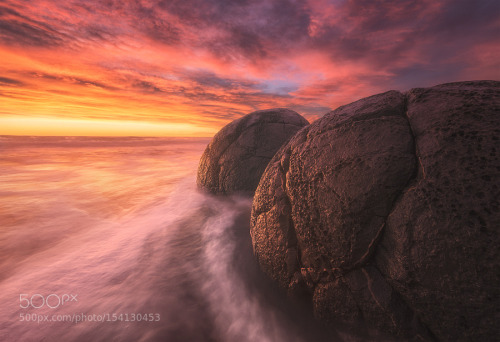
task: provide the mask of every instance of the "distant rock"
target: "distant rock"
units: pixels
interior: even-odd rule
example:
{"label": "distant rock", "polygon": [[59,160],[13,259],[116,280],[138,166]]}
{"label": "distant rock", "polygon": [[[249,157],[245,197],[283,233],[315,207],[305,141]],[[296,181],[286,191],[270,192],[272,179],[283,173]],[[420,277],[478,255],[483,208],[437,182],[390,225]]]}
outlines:
{"label": "distant rock", "polygon": [[294,111],[282,108],[256,111],[230,123],[221,129],[214,137],[205,150],[201,158],[198,170],[197,181],[198,186],[203,189],[215,194],[228,194],[237,193],[249,195],[253,194],[268,163],[281,146],[285,143],[299,130],[310,123]]}
{"label": "distant rock", "polygon": [[261,180],[254,197],[251,221],[251,235],[255,253],[263,270],[293,296],[309,297],[317,317],[327,321],[363,322],[406,339],[451,341],[494,340],[498,337],[500,282],[499,234],[500,162],[498,155],[500,132],[500,81],[478,81],[446,84],[402,93],[392,91],[363,99],[331,112],[301,131],[273,157]]}

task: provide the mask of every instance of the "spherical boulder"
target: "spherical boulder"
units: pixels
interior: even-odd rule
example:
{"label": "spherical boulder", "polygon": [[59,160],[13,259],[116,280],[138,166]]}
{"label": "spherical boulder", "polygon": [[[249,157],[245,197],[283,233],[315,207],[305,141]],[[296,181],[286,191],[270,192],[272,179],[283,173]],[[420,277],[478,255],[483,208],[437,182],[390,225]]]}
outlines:
{"label": "spherical boulder", "polygon": [[316,316],[324,320],[363,321],[374,327],[408,339],[435,340],[494,340],[498,332],[497,326],[500,291],[499,229],[500,163],[497,153],[500,134],[500,81],[477,81],[447,84],[403,93],[392,91],[363,99],[329,113],[298,133],[274,156],[262,177],[254,198],[251,220],[251,234],[254,251],[262,269],[292,296],[306,296],[311,302]]}
{"label": "spherical boulder", "polygon": [[309,124],[307,120],[294,111],[282,108],[256,111],[230,123],[221,129],[214,137],[205,150],[200,161],[197,177],[197,183],[200,188],[214,194],[230,194],[237,193],[247,195],[253,194],[268,163],[281,146],[285,143],[298,131]]}

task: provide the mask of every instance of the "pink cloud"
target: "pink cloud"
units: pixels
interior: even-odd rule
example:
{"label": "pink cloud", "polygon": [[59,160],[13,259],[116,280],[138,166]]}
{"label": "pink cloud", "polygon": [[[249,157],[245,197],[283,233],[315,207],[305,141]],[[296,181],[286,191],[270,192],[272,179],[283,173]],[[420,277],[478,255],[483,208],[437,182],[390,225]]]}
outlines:
{"label": "pink cloud", "polygon": [[[59,2],[44,0],[33,2],[10,0],[0,5],[0,54],[6,62],[0,68],[0,96],[8,99],[1,112],[11,115],[27,115],[26,108],[35,114],[66,116],[73,115],[120,119],[190,122],[217,128],[232,119],[254,110],[278,106],[290,107],[313,119],[336,107],[365,96],[391,89],[405,89],[467,79],[499,78],[497,38],[500,10],[498,2],[450,1],[374,1],[362,0],[340,1],[312,0],[300,2],[289,0],[274,1],[230,2],[219,0],[190,0],[178,1],[144,0],[93,2],[74,0]],[[75,112],[74,101],[80,104],[81,110]]]}

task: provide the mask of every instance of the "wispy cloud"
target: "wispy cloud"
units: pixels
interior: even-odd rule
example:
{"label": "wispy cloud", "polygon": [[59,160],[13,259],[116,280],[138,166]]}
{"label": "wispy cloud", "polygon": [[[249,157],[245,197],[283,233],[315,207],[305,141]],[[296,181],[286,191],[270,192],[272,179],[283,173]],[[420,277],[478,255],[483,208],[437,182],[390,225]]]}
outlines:
{"label": "wispy cloud", "polygon": [[83,0],[51,1],[4,0],[0,5],[0,78],[1,113],[12,115],[174,122],[186,122],[206,127],[207,135],[234,118],[253,110],[279,106],[292,107],[312,120],[338,106],[368,95],[390,89],[405,89],[467,79],[489,78],[498,79],[500,75],[498,38],[500,5],[498,1],[445,0],[441,1],[419,0],[274,0],[112,0],[91,2]]}

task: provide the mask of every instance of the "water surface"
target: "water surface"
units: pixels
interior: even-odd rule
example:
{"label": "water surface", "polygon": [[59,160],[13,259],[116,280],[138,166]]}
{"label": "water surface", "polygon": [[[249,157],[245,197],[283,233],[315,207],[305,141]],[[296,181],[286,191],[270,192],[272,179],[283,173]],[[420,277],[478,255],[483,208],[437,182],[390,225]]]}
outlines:
{"label": "water surface", "polygon": [[234,197],[220,199],[200,193],[195,186],[195,174],[201,154],[207,143],[207,139],[141,138],[16,137],[2,136],[0,140],[0,301],[0,335],[6,341],[309,341],[339,341],[347,339],[347,334],[326,329],[310,317],[307,309],[290,304],[259,271],[252,254],[248,230],[251,199]]}

